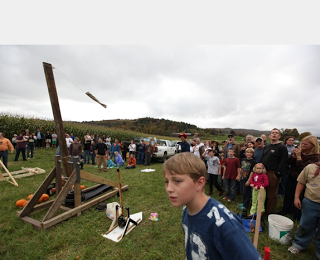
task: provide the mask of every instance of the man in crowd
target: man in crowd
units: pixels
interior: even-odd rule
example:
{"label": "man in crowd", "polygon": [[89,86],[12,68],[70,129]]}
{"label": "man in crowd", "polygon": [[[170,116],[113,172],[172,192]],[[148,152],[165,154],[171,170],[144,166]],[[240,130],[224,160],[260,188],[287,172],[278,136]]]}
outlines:
{"label": "man in crowd", "polygon": [[234,142],[234,135],[229,133],[227,142],[225,143],[223,147],[223,151],[226,159],[227,157],[228,159],[228,151],[231,147],[232,148],[234,152],[234,156],[240,159],[240,145]]}
{"label": "man in crowd", "polygon": [[256,163],[261,163],[263,154],[264,148],[265,147],[263,139],[261,137],[257,137],[259,138],[256,138],[255,143],[254,155],[254,159]]}
{"label": "man in crowd", "polygon": [[269,180],[269,185],[266,190],[266,208],[265,215],[267,216],[270,214],[276,213],[275,212],[277,204],[277,198],[279,182],[281,178],[282,174],[284,174],[287,166],[288,154],[286,146],[280,143],[280,139],[281,135],[280,130],[274,127],[271,131],[269,136],[271,143],[265,147],[263,153],[262,162],[265,167],[267,171],[267,175]]}
{"label": "man in crowd", "polygon": [[190,144],[186,141],[187,135],[184,133],[182,133],[178,136],[181,140],[181,153],[186,152],[190,152]]}
{"label": "man in crowd", "polygon": [[9,139],[5,138],[3,133],[1,131],[0,133],[0,160],[1,158],[3,159],[3,163],[6,168],[7,168],[8,156],[8,152],[10,148],[11,152],[12,153],[14,152],[14,148],[12,144]]}

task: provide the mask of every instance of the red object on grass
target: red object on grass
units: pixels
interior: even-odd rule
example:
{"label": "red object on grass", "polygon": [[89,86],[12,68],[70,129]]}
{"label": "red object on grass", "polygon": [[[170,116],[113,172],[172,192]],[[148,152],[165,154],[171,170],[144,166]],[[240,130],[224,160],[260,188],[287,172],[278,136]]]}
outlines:
{"label": "red object on grass", "polygon": [[269,247],[265,247],[264,250],[264,260],[270,260],[270,252],[271,252]]}

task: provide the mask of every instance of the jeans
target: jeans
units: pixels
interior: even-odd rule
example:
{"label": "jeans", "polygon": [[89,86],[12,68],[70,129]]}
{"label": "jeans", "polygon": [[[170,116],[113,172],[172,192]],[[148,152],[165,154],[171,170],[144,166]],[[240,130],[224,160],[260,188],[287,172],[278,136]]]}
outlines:
{"label": "jeans", "polygon": [[153,156],[149,153],[146,153],[145,156],[145,165],[150,165],[151,163],[151,156]]}
{"label": "jeans", "polygon": [[251,208],[250,207],[251,188],[250,186],[246,186],[245,183],[247,182],[248,178],[245,179],[241,180],[240,181],[240,193],[242,194],[243,202],[243,206],[247,209]]}
{"label": "jeans", "polygon": [[216,189],[220,192],[224,190],[219,186],[217,179],[218,179],[218,175],[213,174],[209,173],[208,172],[209,178],[209,189],[211,193],[213,190],[213,185],[214,185]]}
{"label": "jeans", "polygon": [[31,153],[31,158],[33,158],[34,150],[34,146],[28,146],[27,149],[27,157],[30,158],[29,154]]}
{"label": "jeans", "polygon": [[88,150],[84,150],[83,157],[84,155],[84,163],[85,163],[89,164],[90,162],[90,151]]}
{"label": "jeans", "polygon": [[2,156],[3,160],[3,163],[7,169],[8,155],[8,151],[0,151],[0,160]]}
{"label": "jeans", "polygon": [[236,184],[236,180],[234,179],[223,179],[225,180],[226,188],[226,197],[232,200],[235,200],[235,194]]}
{"label": "jeans", "polygon": [[139,150],[138,155],[138,156],[137,160],[139,165],[143,164],[144,160],[144,151],[140,152]]}
{"label": "jeans", "polygon": [[294,241],[293,239],[292,245],[300,250],[306,249],[312,240],[315,235],[314,242],[316,250],[316,254],[318,259],[320,258],[320,204],[312,201],[306,198],[304,198],[302,202],[302,212],[301,217],[300,224],[295,234]]}
{"label": "jeans", "polygon": [[18,159],[21,151],[22,155],[24,162],[26,160],[25,153],[26,148],[18,148],[17,146],[16,151],[16,153],[14,161],[18,161]]}
{"label": "jeans", "polygon": [[96,164],[95,163],[95,159],[96,155],[94,152],[90,154],[91,160],[92,161],[92,165]]}

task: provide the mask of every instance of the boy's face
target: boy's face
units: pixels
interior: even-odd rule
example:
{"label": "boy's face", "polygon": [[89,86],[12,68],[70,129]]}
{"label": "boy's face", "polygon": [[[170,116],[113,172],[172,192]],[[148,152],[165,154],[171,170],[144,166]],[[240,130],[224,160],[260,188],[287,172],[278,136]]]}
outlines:
{"label": "boy's face", "polygon": [[214,153],[213,150],[210,150],[208,153],[208,154],[210,157],[214,157]]}
{"label": "boy's face", "polygon": [[246,146],[241,146],[241,150],[245,150],[246,148]]}
{"label": "boy's face", "polygon": [[249,152],[245,152],[246,158],[249,159],[253,158],[253,153]]}
{"label": "boy's face", "polygon": [[234,157],[234,151],[232,150],[228,150],[228,153],[229,157]]}
{"label": "boy's face", "polygon": [[185,205],[188,207],[195,199],[197,194],[197,187],[199,187],[197,182],[194,182],[194,181],[189,175],[185,174],[177,175],[173,175],[168,172],[164,170],[165,174],[164,176],[166,189],[166,192],[173,206],[177,207]]}

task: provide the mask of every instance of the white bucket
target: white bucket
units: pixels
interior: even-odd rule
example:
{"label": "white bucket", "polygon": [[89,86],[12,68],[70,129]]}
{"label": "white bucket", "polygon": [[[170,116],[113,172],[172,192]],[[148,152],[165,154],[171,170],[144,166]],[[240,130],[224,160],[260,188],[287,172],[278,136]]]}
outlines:
{"label": "white bucket", "polygon": [[278,240],[282,244],[289,244],[291,239],[291,237],[290,233],[292,229],[294,224],[292,220],[286,217],[280,215],[272,214],[268,216],[269,228],[269,236],[271,239]]}

